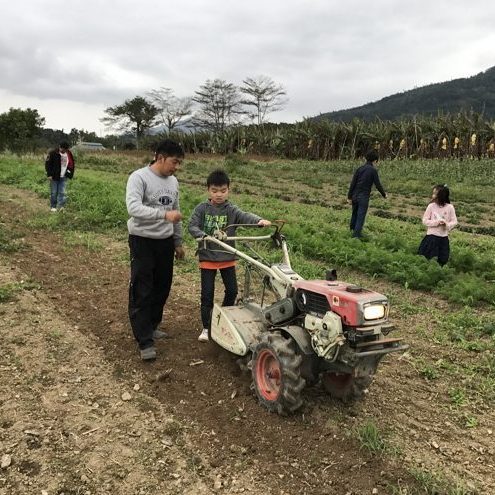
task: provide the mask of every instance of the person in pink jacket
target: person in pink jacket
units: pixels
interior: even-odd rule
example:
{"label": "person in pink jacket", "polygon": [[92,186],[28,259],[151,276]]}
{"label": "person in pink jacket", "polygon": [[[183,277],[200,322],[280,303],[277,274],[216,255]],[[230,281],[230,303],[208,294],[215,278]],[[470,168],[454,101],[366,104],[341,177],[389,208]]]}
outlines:
{"label": "person in pink jacket", "polygon": [[449,233],[458,223],[454,207],[450,203],[449,194],[449,188],[445,185],[438,185],[433,188],[431,201],[428,206],[423,216],[423,223],[427,228],[427,233],[421,242],[419,248],[418,253],[424,256],[428,259],[437,258],[438,263],[442,266],[446,264],[450,256]]}

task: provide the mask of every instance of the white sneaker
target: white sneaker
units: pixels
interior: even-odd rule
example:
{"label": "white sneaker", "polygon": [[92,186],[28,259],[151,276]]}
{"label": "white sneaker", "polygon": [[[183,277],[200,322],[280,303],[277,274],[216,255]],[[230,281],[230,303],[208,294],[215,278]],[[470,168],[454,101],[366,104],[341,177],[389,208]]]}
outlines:
{"label": "white sneaker", "polygon": [[57,212],[57,209],[55,208],[50,208],[50,211],[53,212]]}
{"label": "white sneaker", "polygon": [[208,333],[208,329],[203,329],[201,333],[198,338],[198,341],[203,342],[208,342],[209,340]]}

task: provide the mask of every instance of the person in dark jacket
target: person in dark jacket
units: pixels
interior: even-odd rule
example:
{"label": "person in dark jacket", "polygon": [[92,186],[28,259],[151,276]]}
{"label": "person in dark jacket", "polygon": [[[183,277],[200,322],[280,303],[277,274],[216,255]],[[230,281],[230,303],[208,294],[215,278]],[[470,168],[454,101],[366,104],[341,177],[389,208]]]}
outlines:
{"label": "person in dark jacket", "polygon": [[[251,213],[245,212],[228,201],[230,180],[226,172],[220,169],[212,172],[207,179],[208,200],[199,204],[194,210],[189,222],[189,232],[198,242],[198,252],[201,274],[201,314],[203,329],[198,338],[199,342],[208,342],[212,311],[214,303],[215,283],[216,273],[220,271],[225,290],[222,306],[234,306],[238,291],[236,272],[236,256],[229,252],[223,251],[214,244],[201,239],[206,235],[212,235],[217,231],[225,231],[229,237],[235,236],[236,224],[250,224],[262,226],[270,226],[271,222]],[[226,241],[229,245],[234,246],[234,241]]]}
{"label": "person in dark jacket", "polygon": [[74,158],[70,150],[68,142],[61,142],[58,148],[50,151],[45,161],[45,168],[47,176],[50,181],[50,208],[53,213],[61,209],[65,206],[66,200],[65,190],[66,184],[66,179],[73,178],[75,166]]}
{"label": "person in dark jacket", "polygon": [[375,150],[371,150],[365,155],[366,163],[358,168],[354,174],[349,188],[348,197],[348,202],[352,204],[352,213],[350,223],[350,228],[352,232],[352,236],[356,238],[361,238],[365,219],[368,208],[371,191],[373,184],[384,198],[388,197],[381,184],[379,178],[378,173],[375,166],[378,161],[379,157]]}

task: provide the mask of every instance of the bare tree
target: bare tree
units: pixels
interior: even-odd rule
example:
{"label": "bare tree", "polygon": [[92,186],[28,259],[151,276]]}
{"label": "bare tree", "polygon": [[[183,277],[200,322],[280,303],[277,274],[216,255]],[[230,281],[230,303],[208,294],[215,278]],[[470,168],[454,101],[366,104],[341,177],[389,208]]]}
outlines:
{"label": "bare tree", "polygon": [[238,87],[231,83],[226,82],[225,80],[216,79],[206,81],[195,94],[192,100],[199,104],[200,108],[197,114],[194,116],[193,121],[198,126],[217,132],[223,132],[227,126],[238,122],[240,118],[245,112],[242,107],[241,99]]}
{"label": "bare tree", "polygon": [[184,119],[192,114],[193,102],[191,97],[176,97],[172,89],[164,87],[150,91],[148,97],[154,105],[158,108],[160,117],[163,123],[166,127],[168,133],[182,122],[184,124]]}
{"label": "bare tree", "polygon": [[139,146],[139,140],[144,135],[145,131],[156,125],[157,119],[158,109],[144,98],[137,95],[135,98],[126,100],[123,104],[105,108],[106,117],[100,119],[106,126],[115,127],[120,130],[127,130],[132,129],[135,133],[136,137],[137,149]]}
{"label": "bare tree", "polygon": [[244,80],[240,90],[247,98],[241,101],[245,105],[254,107],[250,115],[254,119],[256,119],[258,125],[262,125],[265,121],[267,114],[282,110],[287,103],[286,92],[283,86],[274,82],[270,77],[261,75],[253,78],[249,77]]}

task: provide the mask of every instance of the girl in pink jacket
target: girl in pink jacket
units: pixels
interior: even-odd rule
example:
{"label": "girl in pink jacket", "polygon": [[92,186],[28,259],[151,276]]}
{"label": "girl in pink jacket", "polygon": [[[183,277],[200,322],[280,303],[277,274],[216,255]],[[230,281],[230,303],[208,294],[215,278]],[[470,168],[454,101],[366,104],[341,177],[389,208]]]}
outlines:
{"label": "girl in pink jacket", "polygon": [[428,227],[427,234],[423,239],[419,247],[419,254],[424,256],[428,259],[437,258],[438,263],[443,266],[448,262],[450,251],[448,234],[457,224],[457,220],[455,210],[449,199],[449,188],[445,185],[438,185],[433,188],[432,195],[432,199],[423,216],[423,224]]}

